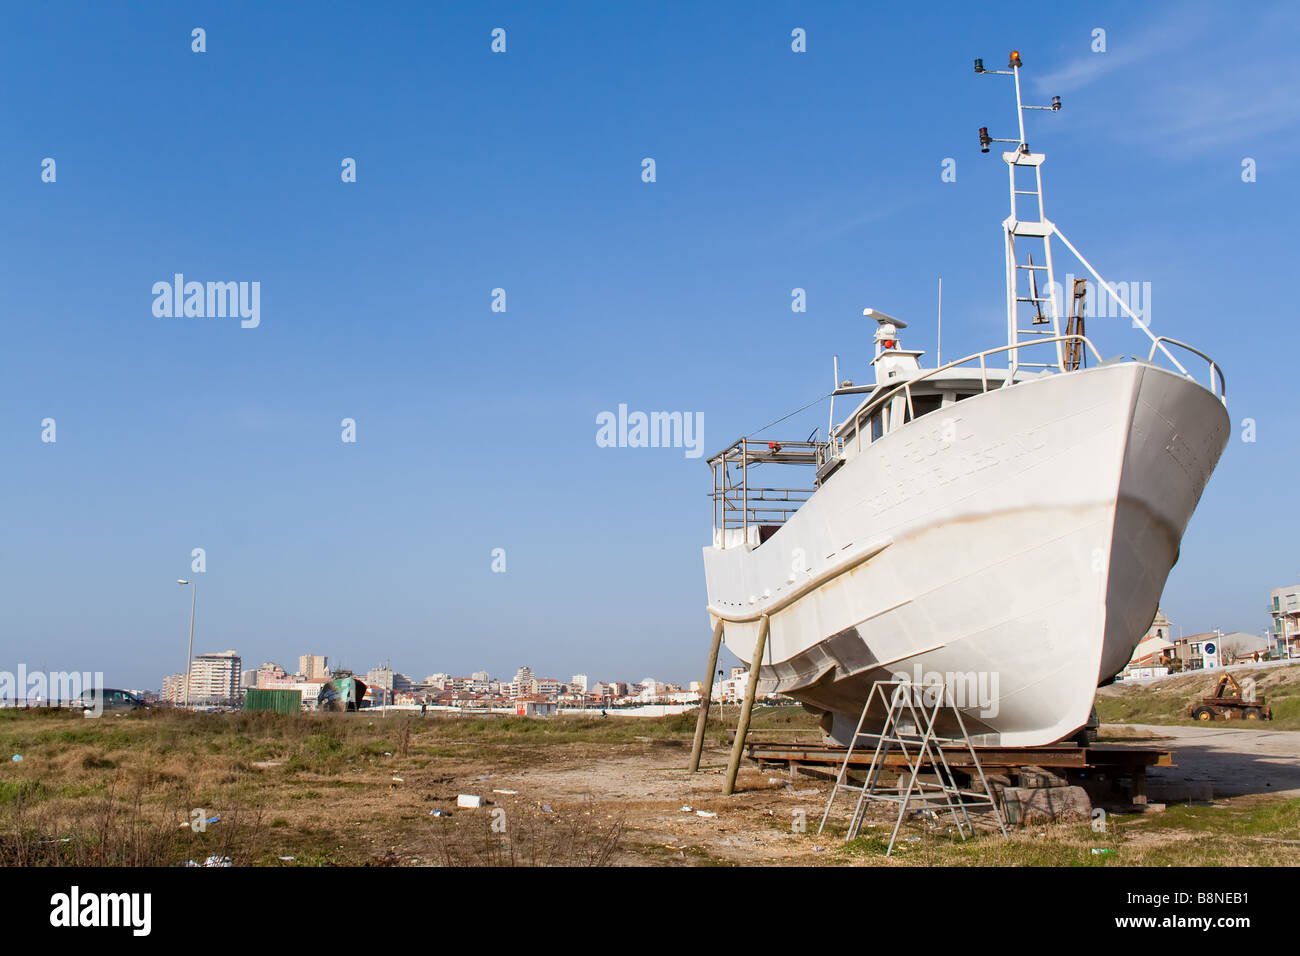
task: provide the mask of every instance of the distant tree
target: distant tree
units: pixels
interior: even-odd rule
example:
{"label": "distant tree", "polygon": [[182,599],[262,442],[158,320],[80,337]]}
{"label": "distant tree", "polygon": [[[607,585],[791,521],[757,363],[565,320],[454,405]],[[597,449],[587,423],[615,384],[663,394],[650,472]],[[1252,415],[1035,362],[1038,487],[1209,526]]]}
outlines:
{"label": "distant tree", "polygon": [[1233,664],[1245,657],[1248,652],[1245,642],[1240,638],[1225,638],[1220,641],[1220,659],[1225,664]]}

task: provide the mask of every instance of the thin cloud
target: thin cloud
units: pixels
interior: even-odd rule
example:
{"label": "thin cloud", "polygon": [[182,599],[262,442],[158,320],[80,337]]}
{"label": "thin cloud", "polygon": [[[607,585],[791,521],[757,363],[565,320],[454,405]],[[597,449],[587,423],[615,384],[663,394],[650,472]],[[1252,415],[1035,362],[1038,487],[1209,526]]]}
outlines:
{"label": "thin cloud", "polygon": [[[1163,154],[1196,154],[1276,135],[1300,125],[1300,84],[1293,69],[1284,73],[1278,69],[1278,61],[1296,59],[1286,40],[1300,32],[1296,7],[1277,6],[1240,19],[1242,33],[1206,36],[1206,22],[1199,12],[1181,9],[1178,21],[1147,25],[1131,38],[1116,30],[1108,33],[1108,52],[1087,54],[1034,81],[1037,93],[1061,95],[1104,81],[1109,84],[1123,83],[1134,125],[1116,134],[1126,139],[1139,139],[1146,147]],[[1164,64],[1163,72],[1143,68],[1145,63],[1158,61]],[[1289,75],[1281,84],[1278,75]]]}
{"label": "thin cloud", "polygon": [[1189,17],[1172,26],[1165,22],[1144,26],[1135,34],[1129,35],[1113,30],[1107,33],[1107,52],[1086,54],[1070,61],[1057,70],[1034,79],[1034,90],[1041,95],[1062,95],[1075,92],[1099,80],[1147,60],[1189,48],[1199,41],[1205,27],[1201,20]]}

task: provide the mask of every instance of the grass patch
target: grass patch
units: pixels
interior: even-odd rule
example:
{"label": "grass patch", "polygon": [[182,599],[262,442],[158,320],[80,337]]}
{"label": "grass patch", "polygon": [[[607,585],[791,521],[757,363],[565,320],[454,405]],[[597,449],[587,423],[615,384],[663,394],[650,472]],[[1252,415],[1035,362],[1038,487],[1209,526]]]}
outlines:
{"label": "grass patch", "polygon": [[40,782],[28,779],[19,780],[0,780],[0,805],[35,802],[45,798],[48,794],[47,788]]}
{"label": "grass patch", "polygon": [[[1213,693],[1222,671],[1194,672],[1149,683],[1119,682],[1099,691],[1095,702],[1101,722],[1114,724],[1131,723],[1188,726],[1207,726],[1187,716],[1188,707]],[[1245,668],[1231,672],[1239,682],[1248,677],[1254,678],[1257,693],[1273,711],[1273,721],[1254,722],[1238,719],[1210,722],[1209,727],[1239,729],[1300,730],[1300,663],[1267,668]]]}

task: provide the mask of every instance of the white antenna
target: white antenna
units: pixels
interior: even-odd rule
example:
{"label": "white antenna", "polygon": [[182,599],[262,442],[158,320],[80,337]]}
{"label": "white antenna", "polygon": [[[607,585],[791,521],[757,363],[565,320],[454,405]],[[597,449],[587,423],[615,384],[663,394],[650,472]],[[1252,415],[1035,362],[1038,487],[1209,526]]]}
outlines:
{"label": "white antenna", "polygon": [[827,438],[828,442],[833,442],[834,418],[834,403],[835,393],[840,387],[840,381],[838,367],[838,355],[833,355],[833,375],[834,379],[832,392],[830,398],[830,407],[828,425]]}
{"label": "white antenna", "polygon": [[938,308],[937,323],[936,346],[936,367],[942,367],[941,352],[941,329],[942,307],[942,277],[938,278]]}

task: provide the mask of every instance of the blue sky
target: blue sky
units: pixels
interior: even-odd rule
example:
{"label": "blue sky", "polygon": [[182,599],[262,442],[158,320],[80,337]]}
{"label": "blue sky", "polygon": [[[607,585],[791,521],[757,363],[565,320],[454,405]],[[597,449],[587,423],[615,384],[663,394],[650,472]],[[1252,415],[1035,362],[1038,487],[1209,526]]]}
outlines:
{"label": "blue sky", "polygon": [[[1029,143],[1046,154],[1047,212],[1111,281],[1151,281],[1153,329],[1204,346],[1225,368],[1235,434],[1191,524],[1163,603],[1183,631],[1264,629],[1268,589],[1300,580],[1295,544],[1294,249],[1300,128],[1295,5],[1111,5],[975,10],[964,4],[436,4],[56,4],[8,6],[0,35],[2,250],[0,261],[0,668],[102,670],[114,686],[154,687],[184,664],[191,549],[204,547],[195,652],[237,648],[249,666],[315,652],[362,671],[387,659],[409,675],[477,670],[686,681],[698,677],[709,639],[700,548],[709,541],[708,466],[676,449],[598,448],[595,415],[618,408],[703,412],[706,453],[827,392],[836,352],[847,376],[864,381],[871,345],[860,311],[869,305],[910,320],[908,346],[932,348],[936,277],[944,278],[944,356],[951,358],[1004,342],[1000,222],[1007,212],[1003,163],[978,151],[977,127],[1013,136],[1010,85],[972,73],[973,57],[1002,68],[1009,48],[1021,49],[1030,101],[1062,95],[1062,113],[1030,115]],[[260,281],[262,322],[153,316],[151,287],[179,272],[196,281]],[[1143,350],[1125,319],[1091,324],[1106,355]],[[798,439],[826,418],[824,405],[771,434]],[[791,313],[793,287],[807,289],[807,313]],[[340,182],[342,158],[357,160],[357,182]],[[341,419],[356,419],[357,442],[341,442]],[[807,30],[807,53],[791,52],[793,28]],[[206,53],[191,52],[192,28],[206,29]],[[42,419],[56,419],[57,442],[41,442]],[[657,182],[642,182],[642,158],[655,158]],[[506,53],[490,52],[495,27],[506,29]],[[1106,30],[1106,53],[1091,52],[1093,28]],[[490,571],[496,547],[506,549],[507,573]],[[56,160],[57,181],[41,182],[43,158]],[[493,288],[506,289],[506,312],[491,311]],[[1257,182],[1241,181],[1244,158],[1256,160]],[[943,159],[956,159],[956,182],[941,181]],[[1241,441],[1243,419],[1256,421],[1256,442]]]}

